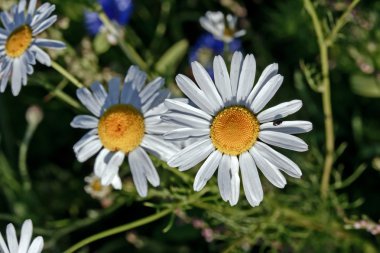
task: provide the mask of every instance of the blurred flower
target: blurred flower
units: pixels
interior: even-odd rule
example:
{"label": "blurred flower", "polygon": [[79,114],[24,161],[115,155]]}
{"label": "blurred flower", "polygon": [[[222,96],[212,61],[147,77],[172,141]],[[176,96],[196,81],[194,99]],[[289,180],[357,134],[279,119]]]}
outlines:
{"label": "blurred flower", "polygon": [[22,86],[27,84],[27,75],[31,75],[34,71],[33,66],[37,61],[47,66],[51,66],[51,60],[48,54],[39,47],[57,49],[65,48],[65,44],[59,41],[40,38],[36,38],[37,35],[43,32],[48,28],[55,23],[57,19],[56,15],[50,16],[55,9],[55,5],[49,3],[45,3],[36,9],[36,0],[31,0],[26,12],[26,0],[21,0],[18,5],[13,5],[8,13],[6,10],[0,13],[2,25],[6,29],[0,29],[0,77],[1,81],[0,88],[0,92],[4,92],[10,78],[13,96],[18,96]]}
{"label": "blurred flower", "polygon": [[[222,41],[226,43],[230,43],[234,39],[245,35],[246,31],[242,29],[238,31],[236,29],[237,17],[229,14],[226,17],[226,21],[223,12],[214,12],[208,11],[204,16],[199,19],[200,23],[203,28],[207,31],[214,35],[215,38]],[[226,23],[227,20],[227,25]]]}
{"label": "blurred flower", "polygon": [[7,241],[7,245],[0,232],[0,252],[7,253],[39,253],[42,251],[44,244],[43,237],[39,236],[34,239],[30,245],[33,229],[32,221],[29,219],[23,222],[21,230],[20,241],[18,242],[15,228],[12,224],[8,224],[6,229]]}
{"label": "blurred flower", "polygon": [[259,205],[263,198],[263,191],[257,169],[257,166],[269,181],[276,187],[283,188],[286,184],[286,180],[280,170],[295,178],[301,177],[302,173],[299,167],[292,161],[267,145],[268,144],[278,147],[301,152],[308,150],[308,145],[301,139],[292,135],[308,132],[313,128],[311,122],[305,121],[282,121],[281,119],[298,111],[302,106],[302,101],[296,100],[279,104],[263,111],[263,109],[275,94],[282,84],[283,78],[278,72],[278,64],[271,64],[264,70],[255,86],[253,87],[256,69],[256,63],[253,55],[247,55],[244,60],[241,52],[235,52],[233,56],[229,75],[225,62],[221,56],[215,57],[214,62],[215,84],[199,62],[192,62],[193,73],[197,84],[184,75],[177,75],[176,80],[179,87],[195,106],[170,99],[164,101],[169,110],[161,119],[183,125],[177,129],[169,131],[163,136],[167,139],[173,140],[198,137],[198,141],[184,148],[169,160],[168,164],[173,167],[179,167],[179,171],[185,171],[205,160],[196,175],[193,188],[200,192],[218,168],[218,185],[222,199],[233,205],[237,204],[239,197],[240,186],[239,167],[241,171],[243,187],[248,202],[253,206]]}
{"label": "blurred flower", "polygon": [[234,39],[227,44],[225,49],[225,44],[221,41],[216,39],[212,34],[206,33],[199,37],[195,44],[191,49],[189,54],[189,58],[190,62],[197,61],[201,63],[206,69],[211,76],[213,76],[213,60],[215,56],[220,55],[226,54],[230,54],[236,51],[241,51],[241,43],[240,39]]}
{"label": "blurred flower", "polygon": [[[111,192],[111,187],[109,186],[103,186],[101,183],[101,178],[100,178],[93,174],[89,176],[85,177],[85,181],[87,184],[84,188],[87,193],[90,194],[91,197],[95,199],[101,200],[107,197]],[[120,190],[122,187],[122,183],[120,178],[117,174],[113,179],[111,183],[112,187],[115,189]]]}
{"label": "blurred flower", "polygon": [[357,230],[365,230],[373,235],[377,235],[380,234],[380,224],[378,224],[370,220],[364,219],[362,220],[356,221],[351,225],[352,227],[353,228]]}
{"label": "blurred flower", "polygon": [[153,164],[146,151],[166,161],[178,150],[177,146],[164,140],[162,136],[163,132],[167,131],[167,125],[161,122],[160,115],[166,110],[163,101],[170,96],[170,92],[163,88],[164,80],[160,76],[145,86],[147,75],[136,67],[135,65],[129,68],[121,93],[120,89],[120,78],[111,79],[108,85],[109,93],[107,93],[101,84],[97,82],[91,85],[90,89],[84,88],[77,90],[77,96],[82,103],[95,116],[85,115],[76,116],[71,123],[73,128],[91,129],[74,146],[74,151],[79,162],[83,162],[100,151],[96,158],[94,169],[95,174],[100,177],[102,185],[108,185],[112,183],[126,155],[127,156],[134,183],[140,196],[147,197],[147,181],[156,187],[160,184],[160,178]]}
{"label": "blurred flower", "polygon": [[[133,11],[133,4],[132,0],[97,0],[102,7],[104,11],[111,21],[117,26],[125,26],[129,21]],[[91,12],[85,11],[85,21],[86,27],[89,33],[94,36],[95,35],[102,31],[105,31],[103,24],[96,12]],[[112,32],[108,31],[108,38],[111,44],[114,44],[117,34],[113,34]]]}

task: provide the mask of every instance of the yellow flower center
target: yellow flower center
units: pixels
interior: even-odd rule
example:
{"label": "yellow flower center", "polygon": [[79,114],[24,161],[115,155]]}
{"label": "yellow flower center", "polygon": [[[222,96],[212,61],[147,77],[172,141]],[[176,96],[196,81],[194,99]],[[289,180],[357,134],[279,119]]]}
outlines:
{"label": "yellow flower center", "polygon": [[128,153],[133,150],[140,145],[144,135],[145,127],[143,115],[135,108],[133,106],[124,104],[119,104],[111,107],[106,111],[100,119],[98,127],[98,133],[103,146],[112,151],[123,151],[124,153]]}
{"label": "yellow flower center", "polygon": [[233,38],[234,36],[235,31],[234,30],[227,27],[225,27],[224,32],[224,36],[229,38]]}
{"label": "yellow flower center", "polygon": [[13,31],[9,36],[6,42],[5,48],[8,56],[14,58],[21,56],[28,48],[30,45],[32,41],[32,30],[29,26],[25,25],[22,25]]}
{"label": "yellow flower center", "polygon": [[210,135],[213,145],[221,152],[230,155],[238,155],[250,149],[256,141],[259,133],[260,125],[254,114],[249,110],[244,107],[238,106],[231,106],[233,107],[228,107],[220,111],[215,117],[211,125]]}
{"label": "yellow flower center", "polygon": [[101,183],[100,179],[94,179],[91,183],[91,189],[95,192],[100,192],[103,188],[102,184]]}

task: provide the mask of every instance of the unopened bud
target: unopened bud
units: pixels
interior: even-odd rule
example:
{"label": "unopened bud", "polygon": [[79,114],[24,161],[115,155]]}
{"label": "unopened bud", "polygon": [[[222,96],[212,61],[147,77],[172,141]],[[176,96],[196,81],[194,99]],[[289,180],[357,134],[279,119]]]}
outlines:
{"label": "unopened bud", "polygon": [[29,107],[26,112],[26,121],[31,125],[37,125],[42,121],[43,117],[44,116],[42,111],[40,107],[36,105],[33,105]]}

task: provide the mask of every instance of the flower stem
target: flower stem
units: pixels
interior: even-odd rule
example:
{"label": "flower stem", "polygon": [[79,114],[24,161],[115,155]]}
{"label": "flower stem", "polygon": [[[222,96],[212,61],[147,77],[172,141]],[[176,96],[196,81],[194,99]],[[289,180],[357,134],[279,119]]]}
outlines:
{"label": "flower stem", "polygon": [[66,253],[72,253],[76,251],[84,246],[89,244],[90,243],[113,235],[116,234],[124,232],[134,228],[142,226],[157,220],[171,213],[173,209],[166,209],[162,211],[133,222],[107,230],[91,236],[77,243],[65,251],[63,252]]}
{"label": "flower stem", "polygon": [[314,7],[310,0],[304,0],[304,5],[306,10],[310,16],[312,20],[315,32],[317,37],[320,55],[322,78],[321,88],[322,92],[322,100],[324,116],[325,134],[325,145],[326,151],[323,172],[321,184],[321,198],[326,199],[328,195],[330,177],[334,160],[335,138],[334,134],[333,121],[332,107],[331,102],[331,91],[330,84],[328,46],[325,37],[323,33],[322,26]]}
{"label": "flower stem", "polygon": [[340,17],[333,28],[329,35],[324,35],[322,27],[322,23],[317,14],[315,8],[310,0],[304,0],[304,6],[306,10],[311,18],[317,38],[320,55],[322,78],[319,90],[322,92],[322,100],[324,116],[325,134],[325,145],[326,151],[323,172],[320,191],[322,199],[326,199],[328,197],[331,173],[334,161],[335,147],[335,142],[333,118],[331,99],[331,88],[329,66],[329,61],[328,48],[332,46],[339,32],[347,22],[346,19],[349,14],[358,3],[361,0],[354,0]]}
{"label": "flower stem", "polygon": [[58,72],[72,83],[78,88],[82,88],[85,86],[77,79],[65,69],[60,65],[56,62],[52,61],[52,67]]}
{"label": "flower stem", "polygon": [[105,14],[100,5],[97,6],[97,11],[100,19],[103,23],[107,30],[111,32],[112,34],[116,34],[118,44],[128,59],[134,64],[138,65],[142,70],[146,71],[148,70],[148,66],[147,65],[139,54],[135,51],[133,47],[126,42],[125,43],[124,39],[119,33],[106,14]]}

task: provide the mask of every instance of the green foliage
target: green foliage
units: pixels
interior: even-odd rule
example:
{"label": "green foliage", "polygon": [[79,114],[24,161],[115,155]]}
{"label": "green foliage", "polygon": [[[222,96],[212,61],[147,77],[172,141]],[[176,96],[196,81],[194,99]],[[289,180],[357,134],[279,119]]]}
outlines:
{"label": "green foliage", "polygon": [[[135,10],[130,24],[117,33],[117,45],[110,45],[105,32],[93,37],[87,36],[83,23],[83,10],[99,10],[92,0],[55,1],[60,19],[55,27],[47,32],[51,38],[65,40],[69,46],[63,53],[49,52],[53,59],[65,67],[58,72],[39,66],[19,97],[13,97],[7,92],[0,95],[0,229],[3,234],[7,223],[12,222],[19,225],[27,218],[34,220],[34,234],[45,236],[45,252],[227,252],[356,252],[375,253],[380,248],[379,235],[372,235],[368,230],[355,228],[354,223],[364,219],[378,225],[380,209],[378,193],[380,160],[379,129],[380,59],[380,4],[376,1],[361,3],[353,10],[346,11],[350,4],[345,1],[201,1],[197,0],[173,1],[135,1]],[[248,34],[243,39],[244,53],[255,53],[259,73],[267,63],[278,62],[285,81],[274,102],[301,98],[305,104],[297,118],[313,121],[314,130],[305,137],[311,151],[303,154],[284,153],[300,166],[304,176],[298,180],[287,177],[288,183],[285,189],[274,188],[263,176],[264,199],[260,206],[253,208],[245,201],[242,188],[239,203],[233,207],[221,200],[215,175],[201,192],[193,192],[193,183],[197,167],[183,173],[152,157],[161,179],[161,185],[155,189],[151,187],[147,198],[140,198],[134,188],[128,166],[124,165],[120,172],[123,179],[123,190],[112,192],[105,201],[97,201],[84,192],[84,178],[92,171],[94,159],[82,164],[76,161],[72,147],[84,132],[70,128],[70,121],[76,114],[85,112],[75,97],[75,86],[70,84],[69,74],[81,85],[87,86],[97,80],[104,82],[114,76],[123,76],[131,64],[136,64],[147,71],[151,80],[160,75],[166,78],[166,85],[175,95],[180,95],[174,84],[175,74],[189,73],[188,52],[202,31],[198,22],[199,16],[209,9],[238,14]],[[319,97],[326,94],[327,88],[332,100],[322,98],[332,109],[331,128],[334,147],[330,156],[332,163],[325,195],[321,198],[321,182],[326,170],[326,112]],[[44,113],[43,119],[30,134],[28,142],[25,137],[30,126],[24,119],[25,112],[31,104],[37,104]],[[319,42],[310,14],[313,9],[320,24],[323,39]],[[102,20],[110,31],[115,28],[104,15]],[[12,1],[1,1],[0,8],[8,9]],[[322,57],[321,45],[328,51],[327,59]],[[27,147],[27,156],[21,159],[22,147]],[[30,190],[24,183],[30,179]]]}

